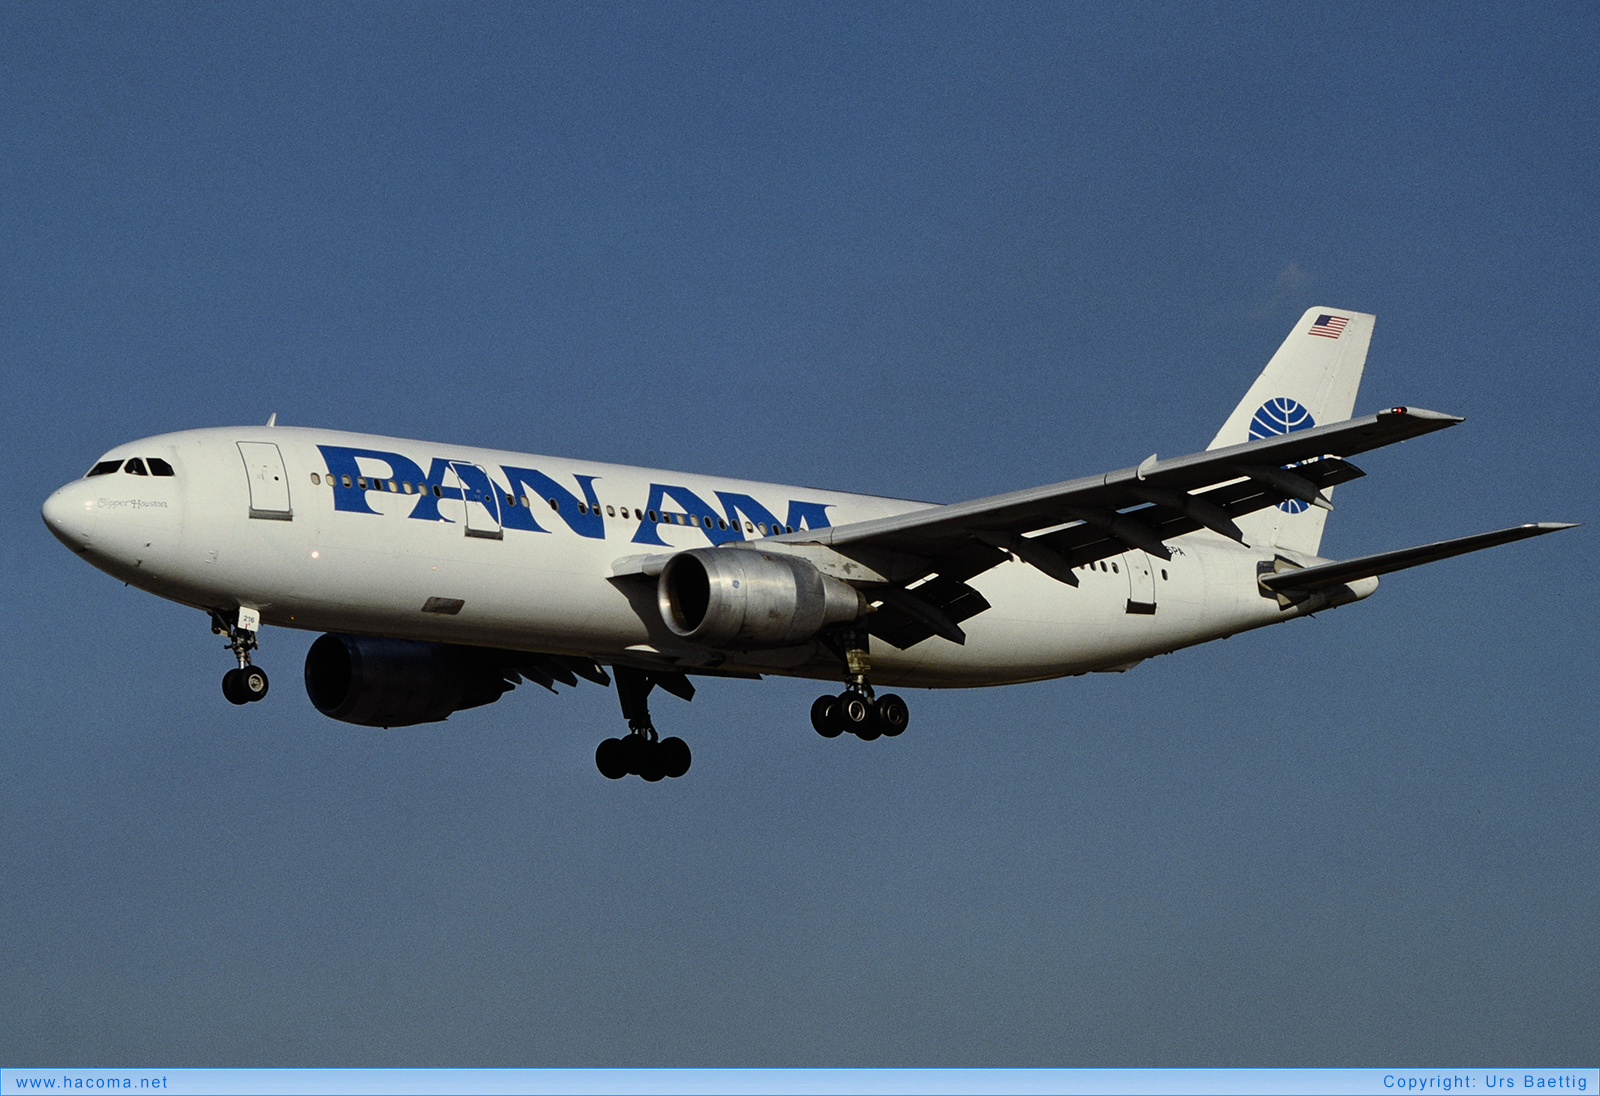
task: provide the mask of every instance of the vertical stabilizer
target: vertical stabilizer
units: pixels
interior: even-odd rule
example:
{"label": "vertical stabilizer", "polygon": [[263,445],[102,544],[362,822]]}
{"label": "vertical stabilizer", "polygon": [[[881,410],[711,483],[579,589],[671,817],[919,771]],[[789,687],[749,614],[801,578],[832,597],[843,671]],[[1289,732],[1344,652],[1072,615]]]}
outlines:
{"label": "vertical stabilizer", "polygon": [[[1320,307],[1307,310],[1207,448],[1215,449],[1259,438],[1337,422],[1351,417],[1376,317],[1345,309]],[[1278,506],[1237,518],[1236,523],[1251,546],[1274,547],[1315,554],[1319,547],[1327,512],[1294,499]]]}

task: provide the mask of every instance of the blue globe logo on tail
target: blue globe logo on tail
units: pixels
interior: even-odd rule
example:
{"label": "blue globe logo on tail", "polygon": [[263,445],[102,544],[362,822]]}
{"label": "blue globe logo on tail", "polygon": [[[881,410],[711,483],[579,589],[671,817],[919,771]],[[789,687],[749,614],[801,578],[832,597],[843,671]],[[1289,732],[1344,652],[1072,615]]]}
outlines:
{"label": "blue globe logo on tail", "polygon": [[[1311,428],[1316,425],[1314,418],[1304,406],[1291,398],[1279,397],[1267,401],[1255,413],[1249,426],[1249,441]],[[1309,509],[1309,504],[1297,499],[1289,499],[1279,504],[1278,508],[1286,513],[1297,514]]]}

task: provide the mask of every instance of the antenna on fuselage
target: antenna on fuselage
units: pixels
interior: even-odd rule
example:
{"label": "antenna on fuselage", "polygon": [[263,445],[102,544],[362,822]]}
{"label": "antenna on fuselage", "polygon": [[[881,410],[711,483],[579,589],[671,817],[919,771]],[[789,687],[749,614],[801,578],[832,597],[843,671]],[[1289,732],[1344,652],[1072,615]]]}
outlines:
{"label": "antenna on fuselage", "polygon": [[276,427],[276,411],[270,414],[266,424],[267,427]]}

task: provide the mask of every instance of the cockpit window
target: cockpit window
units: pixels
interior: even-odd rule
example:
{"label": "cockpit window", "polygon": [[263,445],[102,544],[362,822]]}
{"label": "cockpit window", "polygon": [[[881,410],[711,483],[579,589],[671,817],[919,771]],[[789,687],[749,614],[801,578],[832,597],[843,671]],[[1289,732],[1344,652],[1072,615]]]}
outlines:
{"label": "cockpit window", "polygon": [[86,478],[91,477],[109,474],[116,471],[121,467],[122,463],[121,459],[97,462],[86,474]]}
{"label": "cockpit window", "polygon": [[130,474],[142,476],[149,475],[141,458],[130,458],[124,466],[124,471]]}
{"label": "cockpit window", "polygon": [[175,475],[173,467],[166,461],[160,458],[148,458],[148,464],[151,474],[158,476],[165,476],[169,477]]}

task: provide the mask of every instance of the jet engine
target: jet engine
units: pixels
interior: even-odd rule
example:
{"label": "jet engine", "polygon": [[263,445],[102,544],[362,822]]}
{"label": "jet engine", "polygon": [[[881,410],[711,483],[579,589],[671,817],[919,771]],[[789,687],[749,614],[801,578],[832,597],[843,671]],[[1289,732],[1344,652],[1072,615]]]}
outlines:
{"label": "jet engine", "polygon": [[450,644],[325,633],[312,644],[305,662],[305,683],[310,700],[322,714],[348,723],[389,728],[443,720],[456,711],[493,702],[514,686],[490,652]]}
{"label": "jet engine", "polygon": [[797,645],[812,638],[827,625],[852,621],[868,611],[867,601],[852,586],[824,574],[804,559],[747,549],[694,549],[674,555],[666,564],[658,579],[658,603],[664,623],[680,638],[711,646],[739,649],[774,648]]}

